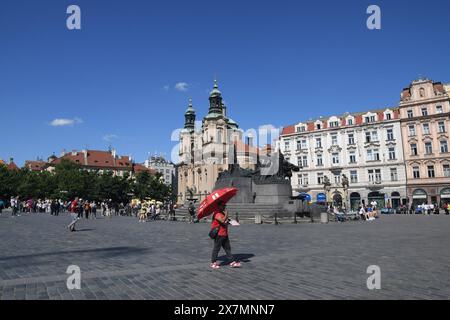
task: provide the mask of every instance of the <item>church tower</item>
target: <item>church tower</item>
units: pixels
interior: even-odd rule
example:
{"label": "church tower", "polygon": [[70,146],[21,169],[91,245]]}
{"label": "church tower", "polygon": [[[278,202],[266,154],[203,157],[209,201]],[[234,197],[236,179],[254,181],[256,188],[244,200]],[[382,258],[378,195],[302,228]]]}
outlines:
{"label": "church tower", "polygon": [[195,111],[192,104],[192,99],[189,99],[189,105],[185,113],[185,123],[184,128],[190,131],[194,131],[195,127],[195,123],[196,117]]}
{"label": "church tower", "polygon": [[208,114],[211,115],[215,114],[219,115],[223,115],[223,111],[222,106],[223,106],[222,101],[222,95],[218,88],[218,84],[216,79],[214,82],[214,87],[210,94],[209,100],[210,104],[209,110]]}

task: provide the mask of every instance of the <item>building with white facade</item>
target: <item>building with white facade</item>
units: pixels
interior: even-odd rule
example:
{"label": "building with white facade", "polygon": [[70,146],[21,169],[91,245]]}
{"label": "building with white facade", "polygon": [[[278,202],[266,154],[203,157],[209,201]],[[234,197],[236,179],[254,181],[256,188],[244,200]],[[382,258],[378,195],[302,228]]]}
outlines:
{"label": "building with white facade", "polygon": [[154,155],[150,157],[149,158],[149,159],[144,162],[144,166],[150,169],[152,169],[161,174],[165,184],[169,185],[173,185],[175,178],[176,180],[175,170],[175,166],[172,162],[168,161],[161,155]]}
{"label": "building with white facade", "polygon": [[[292,184],[294,194],[308,194],[313,202],[333,202],[337,205],[349,206],[354,210],[361,204],[369,204],[376,200],[379,207],[390,206],[394,208],[406,202],[406,180],[399,112],[397,108],[389,108],[361,113],[347,114],[303,122],[284,128],[280,137],[280,149],[288,160],[292,163],[302,167],[301,171],[293,175]],[[328,179],[330,183],[328,190],[325,189],[324,182]],[[343,183],[347,179],[349,187],[344,189]]]}

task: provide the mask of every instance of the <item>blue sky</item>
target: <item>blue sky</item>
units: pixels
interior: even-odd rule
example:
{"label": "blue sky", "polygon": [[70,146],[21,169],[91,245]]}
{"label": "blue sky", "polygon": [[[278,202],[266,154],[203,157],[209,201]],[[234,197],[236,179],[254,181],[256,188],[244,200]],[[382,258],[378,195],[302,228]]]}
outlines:
{"label": "blue sky", "polygon": [[[123,155],[131,154],[140,163],[151,153],[158,151],[168,154],[176,143],[170,140],[173,130],[182,126],[188,98],[192,96],[199,119],[207,113],[208,95],[216,75],[230,115],[244,130],[269,123],[278,127],[320,116],[392,106],[398,102],[401,89],[421,74],[441,82],[450,82],[450,2],[446,0],[411,1],[286,1],[236,0],[220,1],[60,0],[1,0],[0,5],[0,99],[1,123],[0,158],[6,160],[12,156],[21,166],[26,159],[45,158],[64,149],[105,149],[112,145]],[[71,4],[79,4],[82,14],[82,31],[69,31],[66,27],[66,9]],[[366,8],[372,4],[380,5],[382,12],[382,30],[368,31]],[[72,125],[66,125],[63,119],[72,120]]]}

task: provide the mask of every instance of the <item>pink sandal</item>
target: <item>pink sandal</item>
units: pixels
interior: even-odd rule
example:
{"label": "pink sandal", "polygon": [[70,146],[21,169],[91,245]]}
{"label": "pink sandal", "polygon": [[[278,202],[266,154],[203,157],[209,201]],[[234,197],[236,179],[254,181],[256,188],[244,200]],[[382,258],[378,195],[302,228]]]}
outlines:
{"label": "pink sandal", "polygon": [[233,261],[230,265],[231,268],[237,268],[241,267],[241,263],[239,262]]}
{"label": "pink sandal", "polygon": [[210,266],[211,268],[216,270],[220,268],[220,266],[216,263],[218,262],[213,262],[215,263],[211,263]]}

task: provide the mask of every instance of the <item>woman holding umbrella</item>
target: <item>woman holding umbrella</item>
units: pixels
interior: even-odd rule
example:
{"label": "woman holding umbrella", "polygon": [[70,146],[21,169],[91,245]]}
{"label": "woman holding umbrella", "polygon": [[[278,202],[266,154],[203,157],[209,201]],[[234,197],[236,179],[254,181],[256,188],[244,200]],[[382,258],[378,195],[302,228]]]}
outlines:
{"label": "woman holding umbrella", "polygon": [[212,218],[211,233],[215,235],[210,268],[219,269],[220,267],[217,261],[218,254],[221,248],[225,250],[227,257],[228,261],[232,261],[229,267],[236,268],[241,266],[240,262],[234,260],[231,251],[231,247],[229,238],[228,233],[228,214],[225,203],[222,200],[217,203],[217,209],[213,214]]}

